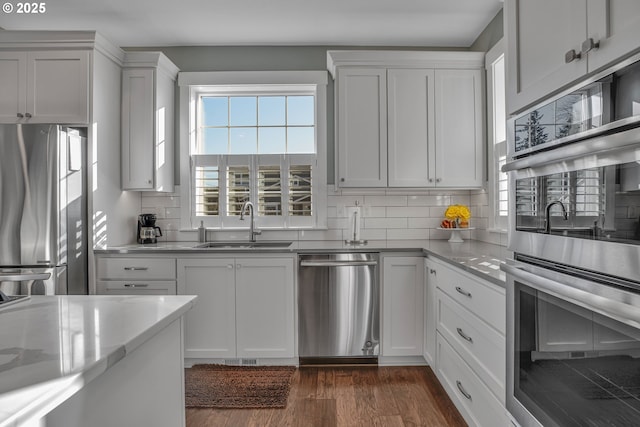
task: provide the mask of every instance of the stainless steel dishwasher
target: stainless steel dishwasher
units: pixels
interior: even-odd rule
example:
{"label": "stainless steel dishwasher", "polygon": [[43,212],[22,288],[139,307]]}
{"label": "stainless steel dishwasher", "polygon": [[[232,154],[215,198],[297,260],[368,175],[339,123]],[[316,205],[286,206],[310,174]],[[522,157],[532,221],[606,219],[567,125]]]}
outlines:
{"label": "stainless steel dishwasher", "polygon": [[377,253],[330,253],[325,254],[308,254],[300,255],[298,276],[299,356],[301,365],[331,363],[376,363],[379,353],[380,319],[378,257]]}

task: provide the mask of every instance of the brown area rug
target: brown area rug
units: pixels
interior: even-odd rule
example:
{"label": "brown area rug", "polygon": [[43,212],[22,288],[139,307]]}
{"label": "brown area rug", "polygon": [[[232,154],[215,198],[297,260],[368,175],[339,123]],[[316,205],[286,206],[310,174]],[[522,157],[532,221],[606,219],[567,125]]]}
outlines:
{"label": "brown area rug", "polygon": [[285,408],[295,367],[290,366],[266,366],[252,367],[230,366],[211,364],[201,364],[185,369],[185,402],[187,408]]}

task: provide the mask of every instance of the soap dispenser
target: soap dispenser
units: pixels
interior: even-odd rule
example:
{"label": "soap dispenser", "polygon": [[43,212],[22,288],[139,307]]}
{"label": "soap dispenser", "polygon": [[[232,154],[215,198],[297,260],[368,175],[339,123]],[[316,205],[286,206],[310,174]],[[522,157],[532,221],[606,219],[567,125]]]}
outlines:
{"label": "soap dispenser", "polygon": [[206,229],[204,226],[203,222],[202,220],[198,229],[198,240],[201,244],[202,243],[206,242]]}

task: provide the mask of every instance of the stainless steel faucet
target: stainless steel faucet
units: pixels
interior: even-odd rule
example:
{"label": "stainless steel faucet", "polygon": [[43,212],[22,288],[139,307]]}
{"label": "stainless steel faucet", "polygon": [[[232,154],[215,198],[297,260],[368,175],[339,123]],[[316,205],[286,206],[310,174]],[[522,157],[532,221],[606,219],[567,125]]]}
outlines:
{"label": "stainless steel faucet", "polygon": [[254,211],[254,206],[252,202],[246,201],[243,205],[241,209],[240,220],[244,220],[244,216],[247,209],[248,208],[250,216],[250,233],[249,238],[250,242],[256,242],[256,235],[262,234],[262,230],[255,230]]}
{"label": "stainless steel faucet", "polygon": [[550,218],[550,211],[552,206],[557,204],[561,207],[564,220],[568,220],[568,216],[567,211],[564,205],[561,201],[557,200],[551,202],[546,205],[545,212],[545,231],[543,231],[547,234],[550,234],[551,229]]}

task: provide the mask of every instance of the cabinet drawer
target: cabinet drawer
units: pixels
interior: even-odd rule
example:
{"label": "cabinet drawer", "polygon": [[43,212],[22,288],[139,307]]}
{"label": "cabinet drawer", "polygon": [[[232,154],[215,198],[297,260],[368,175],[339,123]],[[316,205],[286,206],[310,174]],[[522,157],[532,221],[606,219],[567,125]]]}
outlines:
{"label": "cabinet drawer", "polygon": [[176,281],[97,281],[97,294],[102,295],[177,295],[177,291]]}
{"label": "cabinet drawer", "polygon": [[438,280],[437,278],[438,287],[456,301],[498,330],[500,333],[505,334],[506,324],[506,301],[504,289],[498,290],[485,283],[479,279],[472,278],[440,264],[437,270]]}
{"label": "cabinet drawer", "polygon": [[437,332],[437,376],[452,400],[470,426],[505,426],[509,424],[505,408],[475,374],[471,369],[441,335]]}
{"label": "cabinet drawer", "polygon": [[437,329],[473,369],[476,373],[493,392],[500,401],[504,403],[505,359],[505,337],[484,323],[479,321],[477,317],[450,298],[439,289],[437,295]]}
{"label": "cabinet drawer", "polygon": [[175,259],[149,258],[98,258],[97,265],[97,271],[99,279],[115,280],[122,279],[158,280],[163,279],[175,280],[176,276],[176,264]]}

